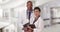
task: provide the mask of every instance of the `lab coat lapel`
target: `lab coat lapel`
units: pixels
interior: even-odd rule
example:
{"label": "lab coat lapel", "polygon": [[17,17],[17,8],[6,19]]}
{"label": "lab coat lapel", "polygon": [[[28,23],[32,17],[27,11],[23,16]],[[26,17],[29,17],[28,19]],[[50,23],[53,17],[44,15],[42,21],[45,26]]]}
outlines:
{"label": "lab coat lapel", "polygon": [[[35,17],[34,16],[33,10],[30,17],[30,22],[34,20],[35,19],[31,19]],[[29,22],[29,20],[27,15],[27,11],[25,11],[26,13],[25,12],[26,18]]]}
{"label": "lab coat lapel", "polygon": [[40,25],[38,25],[41,20],[40,18],[40,16],[34,24],[38,27]]}
{"label": "lab coat lapel", "polygon": [[30,24],[33,24],[34,18],[34,12],[31,13]]}

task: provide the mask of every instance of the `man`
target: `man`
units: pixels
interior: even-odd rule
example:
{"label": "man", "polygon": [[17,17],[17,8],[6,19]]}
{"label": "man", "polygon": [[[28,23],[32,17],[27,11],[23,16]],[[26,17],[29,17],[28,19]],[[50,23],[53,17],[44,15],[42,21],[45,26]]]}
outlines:
{"label": "man", "polygon": [[[34,9],[34,13],[35,17],[31,18],[31,19],[30,23],[31,21],[33,25],[34,24],[36,28],[33,29],[33,32],[42,32],[44,28],[44,22],[42,18],[41,17],[41,9],[39,7],[35,7]],[[33,19],[34,19],[34,20],[33,21]],[[32,29],[31,28],[31,30],[32,30]]]}
{"label": "man", "polygon": [[[19,17],[20,17],[19,20],[19,24],[18,24],[20,28],[20,32],[21,32],[22,29],[24,24],[29,23],[30,22],[30,18],[34,16],[32,7],[33,7],[32,1],[28,1],[27,4],[27,10],[22,11]],[[19,28],[18,27],[18,29],[19,29]]]}

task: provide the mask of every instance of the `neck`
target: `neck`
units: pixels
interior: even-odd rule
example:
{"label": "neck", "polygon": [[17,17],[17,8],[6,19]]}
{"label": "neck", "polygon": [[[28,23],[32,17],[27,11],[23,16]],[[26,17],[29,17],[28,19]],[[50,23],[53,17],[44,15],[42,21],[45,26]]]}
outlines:
{"label": "neck", "polygon": [[32,7],[31,9],[27,9],[27,10],[32,11]]}
{"label": "neck", "polygon": [[27,10],[28,12],[32,12],[32,10]]}

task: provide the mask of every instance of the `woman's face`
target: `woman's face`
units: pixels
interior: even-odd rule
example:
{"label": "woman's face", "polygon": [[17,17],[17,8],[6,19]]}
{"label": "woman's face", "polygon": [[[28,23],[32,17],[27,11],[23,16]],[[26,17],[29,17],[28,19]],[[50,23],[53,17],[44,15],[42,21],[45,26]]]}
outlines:
{"label": "woman's face", "polygon": [[34,13],[36,17],[40,16],[40,11],[37,9],[35,9]]}

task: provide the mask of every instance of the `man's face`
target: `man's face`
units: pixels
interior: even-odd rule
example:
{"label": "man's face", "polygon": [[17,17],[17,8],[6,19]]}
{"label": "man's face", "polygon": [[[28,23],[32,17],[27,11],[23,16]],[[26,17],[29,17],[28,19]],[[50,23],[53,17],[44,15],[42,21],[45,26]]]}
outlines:
{"label": "man's face", "polygon": [[30,9],[28,10],[32,9],[32,3],[30,2],[28,3],[27,4],[27,9]]}
{"label": "man's face", "polygon": [[35,9],[34,13],[37,18],[40,14],[40,11],[37,9]]}

